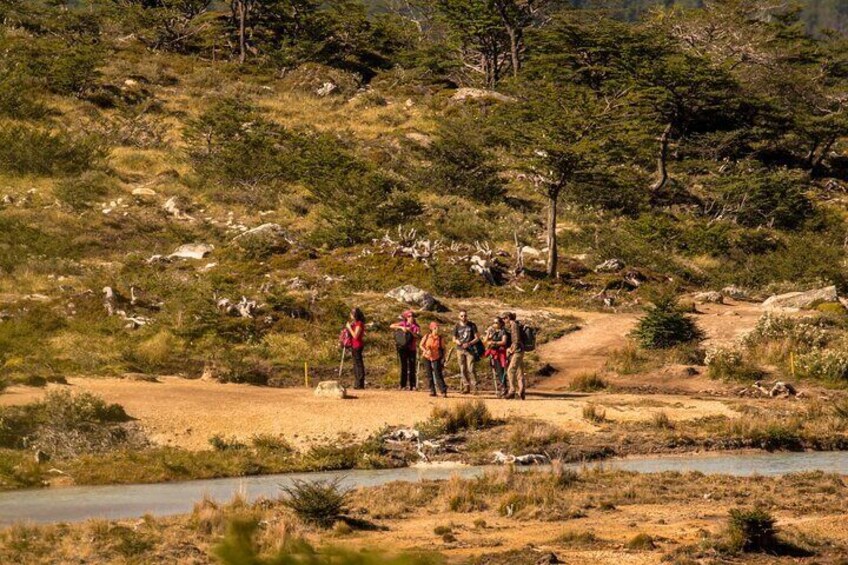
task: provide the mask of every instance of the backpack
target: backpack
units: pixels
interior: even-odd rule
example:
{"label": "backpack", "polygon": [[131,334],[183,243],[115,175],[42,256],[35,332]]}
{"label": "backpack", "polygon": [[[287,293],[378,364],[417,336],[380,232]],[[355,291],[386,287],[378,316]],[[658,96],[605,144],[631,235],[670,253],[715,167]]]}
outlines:
{"label": "backpack", "polygon": [[353,337],[349,330],[345,327],[341,332],[339,337],[339,341],[340,347],[347,348],[352,348],[353,344]]}
{"label": "backpack", "polygon": [[537,328],[519,323],[519,334],[520,344],[523,351],[534,351],[536,347]]}
{"label": "backpack", "polygon": [[398,349],[407,349],[412,342],[413,336],[411,332],[408,332],[401,329],[397,329],[394,333],[395,342]]}

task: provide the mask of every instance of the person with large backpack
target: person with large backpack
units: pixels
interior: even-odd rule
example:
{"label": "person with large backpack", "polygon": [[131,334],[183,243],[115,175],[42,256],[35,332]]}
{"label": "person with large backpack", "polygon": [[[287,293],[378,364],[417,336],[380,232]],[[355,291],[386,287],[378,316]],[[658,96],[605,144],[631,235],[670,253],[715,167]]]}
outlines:
{"label": "person with large backpack", "polygon": [[354,389],[365,389],[365,370],[363,354],[365,331],[365,317],[362,311],[358,308],[353,308],[350,313],[349,319],[344,328],[340,337],[341,346],[345,349],[350,349],[353,361],[354,381]]}
{"label": "person with large backpack", "polygon": [[461,394],[475,394],[477,389],[476,363],[482,356],[484,351],[476,324],[468,319],[467,310],[460,310],[459,315],[459,321],[454,328],[453,339],[456,346],[457,358],[459,363],[461,382]]}
{"label": "person with large backpack", "polygon": [[420,337],[420,328],[415,319],[414,311],[408,310],[402,314],[399,321],[389,326],[393,331],[400,364],[400,390],[416,390],[416,360],[418,345],[418,341]]}
{"label": "person with large backpack", "polygon": [[507,331],[510,335],[511,344],[508,349],[509,359],[509,364],[507,370],[508,390],[505,398],[510,399],[516,398],[525,399],[525,377],[523,368],[524,362],[525,345],[523,338],[522,324],[518,321],[514,312],[510,312],[506,314],[507,324]]}
{"label": "person with large backpack", "polygon": [[421,354],[425,361],[425,365],[430,392],[430,396],[437,396],[437,388],[443,397],[447,398],[447,387],[443,375],[445,352],[444,338],[439,334],[439,326],[437,322],[433,321],[429,326],[430,331],[421,341]]}

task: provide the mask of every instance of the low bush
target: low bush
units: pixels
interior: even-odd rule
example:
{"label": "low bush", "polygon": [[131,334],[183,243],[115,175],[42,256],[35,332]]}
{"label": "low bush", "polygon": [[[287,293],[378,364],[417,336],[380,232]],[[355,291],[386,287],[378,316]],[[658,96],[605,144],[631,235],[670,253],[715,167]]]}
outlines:
{"label": "low bush", "polygon": [[595,392],[607,388],[607,382],[600,376],[596,373],[579,375],[573,379],[570,385],[570,390],[581,392]]}
{"label": "low bush", "polygon": [[651,418],[652,426],[655,428],[663,430],[669,430],[674,428],[674,425],[668,416],[665,412],[660,411],[652,414],[652,420]]}
{"label": "low bush", "polygon": [[815,349],[807,353],[797,356],[795,363],[795,374],[801,378],[815,379],[837,383],[843,383],[848,382],[848,351],[841,349]]}
{"label": "low bush", "polygon": [[77,177],[71,177],[61,180],[54,189],[54,193],[59,201],[78,211],[91,207],[96,201],[105,197],[115,186],[114,180],[102,172],[96,172],[88,171]]}
{"label": "low bush", "polygon": [[451,434],[467,430],[480,430],[492,425],[495,421],[483,400],[475,400],[467,401],[447,407],[434,407],[431,413],[430,422],[438,430],[446,434]]}
{"label": "low bush", "polygon": [[281,487],[287,498],[283,500],[283,504],[294,512],[303,522],[325,528],[330,528],[347,510],[347,492],[341,489],[339,479],[326,481],[302,481],[296,480],[289,486]]}
{"label": "low bush", "polygon": [[692,318],[680,312],[674,299],[670,297],[660,297],[639,321],[633,335],[643,347],[651,349],[666,349],[677,345],[699,341],[705,336]]}
{"label": "low bush", "polygon": [[641,551],[656,549],[656,545],[653,537],[648,534],[640,533],[629,540],[626,545],[626,549]]}
{"label": "low bush", "polygon": [[221,435],[222,434],[217,434],[209,438],[209,444],[217,451],[223,451],[242,450],[248,448],[245,444],[233,437],[228,438]]}
{"label": "low bush", "polygon": [[0,169],[24,175],[28,174],[39,175],[74,175],[82,173],[96,166],[106,156],[106,148],[99,139],[62,130],[50,130],[27,125],[18,124],[13,127],[9,126],[0,127]]}
{"label": "low bush", "polygon": [[765,510],[761,508],[743,509],[736,508],[730,511],[727,535],[731,548],[737,551],[774,553],[779,544],[776,536],[775,519]]}
{"label": "low bush", "polygon": [[583,419],[593,423],[600,423],[605,421],[605,411],[593,403],[589,403],[584,406],[582,412]]}
{"label": "low bush", "polygon": [[707,365],[710,377],[716,379],[746,382],[754,381],[763,377],[764,373],[759,367],[748,359],[744,351],[738,348],[715,348],[708,351],[705,358],[705,364]]}

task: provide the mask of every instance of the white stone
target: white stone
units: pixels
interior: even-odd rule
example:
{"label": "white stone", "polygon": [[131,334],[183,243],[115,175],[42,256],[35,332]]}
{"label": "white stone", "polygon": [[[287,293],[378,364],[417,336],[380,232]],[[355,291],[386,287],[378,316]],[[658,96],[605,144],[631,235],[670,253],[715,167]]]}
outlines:
{"label": "white stone", "polygon": [[327,398],[344,399],[347,395],[345,387],[337,381],[321,381],[314,390],[315,397]]}
{"label": "white stone", "polygon": [[204,244],[185,244],[180,246],[172,253],[167,257],[170,259],[176,258],[193,259],[203,259],[215,249],[212,245]]}

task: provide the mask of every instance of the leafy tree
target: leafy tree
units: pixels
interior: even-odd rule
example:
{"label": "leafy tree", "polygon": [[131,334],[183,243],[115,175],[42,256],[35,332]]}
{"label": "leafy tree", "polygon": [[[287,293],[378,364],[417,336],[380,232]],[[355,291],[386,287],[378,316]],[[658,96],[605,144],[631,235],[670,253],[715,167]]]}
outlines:
{"label": "leafy tree", "polygon": [[548,83],[531,83],[522,91],[520,103],[504,105],[504,111],[495,119],[504,132],[504,141],[519,158],[521,168],[526,171],[536,189],[544,195],[548,203],[547,226],[547,275],[554,278],[557,274],[558,263],[557,234],[558,206],[563,195],[581,185],[592,185],[603,181],[605,161],[613,155],[611,130],[618,113],[623,109],[622,98],[598,98],[591,89],[577,85],[555,85]]}

